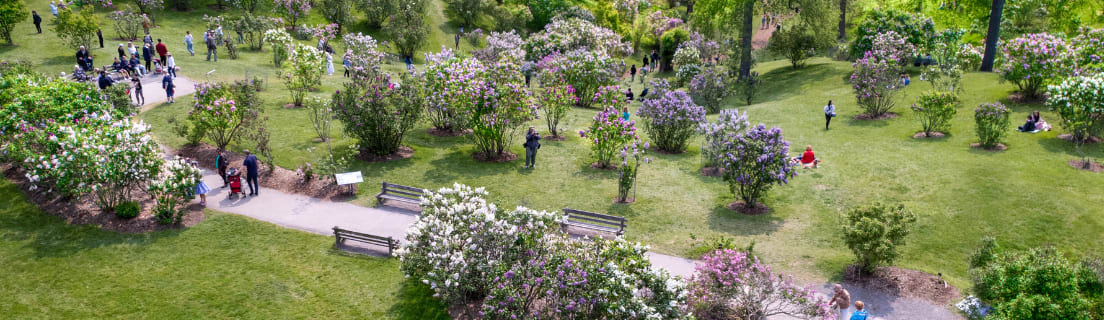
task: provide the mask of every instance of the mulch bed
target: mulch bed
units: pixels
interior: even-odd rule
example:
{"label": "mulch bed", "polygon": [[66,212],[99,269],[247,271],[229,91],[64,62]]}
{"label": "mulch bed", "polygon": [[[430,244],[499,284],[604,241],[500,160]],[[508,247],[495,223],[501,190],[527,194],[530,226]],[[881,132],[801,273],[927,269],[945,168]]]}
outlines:
{"label": "mulch bed", "polygon": [[[1067,134],[1060,134],[1056,137],[1058,138],[1067,141],[1075,143],[1079,142],[1075,140],[1071,134],[1065,133]],[[1103,140],[1099,137],[1091,136],[1085,141],[1084,140],[1084,144],[1094,144],[1099,143]]]}
{"label": "mulch bed", "polygon": [[472,157],[478,161],[487,162],[492,162],[501,163],[514,161],[518,159],[518,155],[508,151],[503,152],[505,153],[500,154],[496,154],[492,153],[490,154],[479,152],[473,153]]}
{"label": "mulch bed", "polygon": [[891,112],[886,113],[876,117],[873,117],[867,114],[861,114],[854,116],[854,120],[883,120],[892,119],[898,117],[898,114]]}
{"label": "mulch bed", "polygon": [[706,176],[715,177],[719,177],[723,175],[724,170],[723,168],[711,167],[703,167],[700,171],[701,175]]}
{"label": "mulch bed", "polygon": [[1047,97],[1045,93],[1041,94],[1035,98],[1030,98],[1019,92],[1015,92],[1009,95],[1009,100],[1015,103],[1031,104],[1032,103],[1041,103],[1046,101]]}
{"label": "mulch bed", "polygon": [[[300,194],[333,201],[341,201],[350,199],[353,195],[347,193],[345,188],[338,187],[328,178],[316,177],[302,184],[295,171],[286,169],[276,166],[274,171],[269,171],[267,164],[262,164],[259,169],[259,181],[262,188],[270,188],[289,193]],[[172,152],[188,158],[196,159],[202,168],[215,170],[214,163],[217,153],[217,148],[206,144],[201,144],[193,146],[186,146]],[[229,158],[230,168],[236,167],[240,170],[244,170],[242,163],[244,155],[228,151],[224,152]],[[243,190],[247,188],[243,177]],[[222,186],[216,185],[211,185],[212,188],[217,188]],[[261,194],[265,193],[260,189]]]}
{"label": "mulch bed", "polygon": [[858,266],[852,265],[844,270],[843,278],[846,284],[856,284],[867,288],[879,290],[901,296],[916,298],[926,300],[938,305],[945,305],[952,301],[961,300],[961,295],[958,289],[946,283],[941,277],[916,270],[903,269],[894,267],[879,267],[872,275],[862,274]]}
{"label": "mulch bed", "polygon": [[395,160],[399,160],[409,158],[414,155],[414,151],[412,148],[405,146],[400,146],[398,151],[394,153],[384,156],[370,155],[358,154],[356,157],[357,159],[368,162],[383,162]]}
{"label": "mulch bed", "polygon": [[1093,172],[1100,172],[1104,171],[1104,167],[1101,163],[1092,161],[1074,160],[1069,160],[1068,163],[1071,166],[1078,169],[1085,170]]}
{"label": "mulch bed", "polygon": [[542,140],[551,141],[564,141],[566,140],[566,136],[553,135],[551,136],[546,136],[542,137]]}
{"label": "mulch bed", "polygon": [[661,148],[656,147],[652,146],[649,147],[653,147],[648,149],[649,150],[656,151],[654,152],[661,154],[673,155],[677,155],[682,154],[687,152],[687,150],[684,150],[676,152],[672,152],[660,149]]}
{"label": "mulch bed", "polygon": [[602,166],[597,163],[598,162],[593,162],[595,163],[590,164],[590,168],[599,170],[603,170],[610,171],[617,170],[617,166],[612,164],[608,166]]}
{"label": "mulch bed", "polygon": [[194,226],[205,219],[202,209],[198,204],[198,198],[181,209],[188,212],[184,217],[180,225],[164,225],[157,222],[153,215],[152,210],[156,203],[148,194],[140,190],[136,190],[132,195],[138,199],[144,199],[138,202],[142,209],[137,217],[130,219],[123,219],[118,217],[112,212],[105,212],[96,207],[94,201],[91,196],[74,199],[61,199],[57,194],[45,193],[42,189],[30,191],[31,185],[21,169],[10,164],[1,164],[0,168],[8,180],[19,187],[30,202],[35,204],[41,211],[62,218],[69,224],[84,225],[95,225],[102,229],[126,233],[144,233],[154,231]]}
{"label": "mulch bed", "polygon": [[462,131],[441,130],[436,128],[431,128],[427,130],[428,134],[439,137],[456,137],[465,135],[472,132],[470,129]]}
{"label": "mulch bed", "polygon": [[992,148],[984,148],[979,144],[981,143],[972,143],[971,142],[970,147],[983,150],[996,152],[997,151],[1003,151],[1007,149],[1006,145],[1002,143],[1000,143],[996,146]]}
{"label": "mulch bed", "polygon": [[760,215],[769,213],[771,211],[770,208],[761,203],[757,203],[752,207],[747,207],[744,201],[736,201],[728,204],[725,208],[747,215]]}
{"label": "mulch bed", "polygon": [[926,134],[923,132],[918,132],[912,136],[912,138],[917,139],[923,139],[927,138],[934,139],[944,138],[945,134],[941,132],[931,132],[930,134]]}
{"label": "mulch bed", "polygon": [[631,204],[635,202],[635,198],[629,197],[624,201],[619,201],[616,196],[613,200],[613,203],[618,204]]}

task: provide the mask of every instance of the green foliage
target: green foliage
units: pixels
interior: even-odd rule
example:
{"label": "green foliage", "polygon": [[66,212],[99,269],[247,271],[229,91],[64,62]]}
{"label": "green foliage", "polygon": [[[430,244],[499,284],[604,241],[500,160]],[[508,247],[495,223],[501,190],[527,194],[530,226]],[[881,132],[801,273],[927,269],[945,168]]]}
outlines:
{"label": "green foliage", "polygon": [[1104,75],[1099,74],[1095,75],[1070,78],[1057,85],[1049,86],[1047,105],[1050,109],[1057,112],[1062,119],[1061,124],[1073,137],[1075,141],[1083,142],[1094,136],[1099,137],[1104,129]]}
{"label": "green foliage", "polygon": [[142,31],[142,25],[146,18],[141,14],[137,12],[131,11],[129,5],[123,10],[109,13],[107,17],[112,23],[117,36],[121,39],[130,40],[138,40]]}
{"label": "green foliage", "polygon": [[997,147],[1002,141],[1009,129],[1010,123],[1010,110],[998,102],[999,103],[984,103],[975,109],[975,116],[976,132],[980,142],[980,146],[984,148],[991,149]]}
{"label": "green foliage", "polygon": [[666,31],[660,38],[660,48],[661,62],[660,67],[661,71],[672,71],[672,62],[679,45],[683,42],[689,40],[690,33],[681,27]]}
{"label": "green foliage", "polygon": [[0,0],[0,34],[9,45],[14,44],[11,34],[14,29],[16,24],[25,20],[28,16],[28,11],[23,2],[23,0]]}
{"label": "green foliage", "polygon": [[533,18],[530,9],[523,5],[511,4],[497,6],[493,9],[492,14],[496,21],[496,30],[503,31],[510,31],[512,30],[525,31],[529,23]]}
{"label": "green foliage", "polygon": [[1002,38],[1009,38],[1022,34],[1049,32],[1075,33],[1083,24],[1079,13],[1090,2],[1085,0],[1016,0],[1006,2],[1003,10],[1001,22],[1001,32]]}
{"label": "green foliage", "polygon": [[971,261],[971,274],[978,297],[989,303],[994,310],[989,318],[1001,320],[1088,319],[1102,319],[1102,314],[1098,312],[1104,302],[1104,288],[1098,270],[1094,270],[1091,260],[1079,263],[1066,258],[1054,247],[1031,248],[1025,251],[1004,251],[991,239],[987,239]]}
{"label": "green foliage", "polygon": [[262,109],[260,101],[256,96],[256,91],[250,86],[246,86],[244,81],[232,84],[210,83],[202,83],[197,86],[195,98],[195,105],[189,115],[188,119],[191,123],[191,129],[186,132],[178,129],[178,133],[184,133],[185,137],[199,133],[191,130],[198,130],[214,143],[219,150],[225,150],[226,146],[239,139],[241,135],[255,125],[259,118],[259,113]]}
{"label": "green foliage", "polygon": [[745,78],[732,82],[737,96],[742,98],[747,105],[751,105],[755,97],[757,96],[762,85],[762,80],[757,72],[753,71]]}
{"label": "green foliage", "polygon": [[911,108],[915,113],[922,126],[922,131],[925,135],[930,137],[933,132],[949,133],[951,121],[956,113],[958,101],[957,96],[952,93],[944,92],[929,92],[921,95]]}
{"label": "green foliage", "polygon": [[116,206],[114,210],[115,215],[120,218],[125,219],[131,219],[138,216],[140,212],[141,208],[139,204],[135,201],[124,201]]}
{"label": "green foliage", "polygon": [[577,100],[574,89],[568,85],[562,85],[548,84],[536,92],[535,97],[536,102],[542,111],[550,133],[554,137],[558,137],[560,133],[558,129],[559,122],[567,114],[571,107]]}
{"label": "green foliage", "polygon": [[230,28],[235,31],[242,33],[245,43],[249,49],[256,51],[261,50],[263,46],[263,39],[265,31],[281,26],[274,18],[258,15],[254,15],[248,12],[237,19],[230,22]]}
{"label": "green foliage", "polygon": [[874,37],[891,30],[906,38],[907,42],[922,51],[926,51],[933,47],[936,32],[933,21],[928,17],[921,14],[914,14],[892,10],[886,11],[873,11],[868,14],[865,21],[857,28],[856,37],[849,50],[851,58],[863,57],[864,53],[874,49]]}
{"label": "green foliage", "polygon": [[174,134],[185,139],[187,145],[193,146],[199,144],[205,135],[205,131],[195,126],[192,122],[179,120],[175,115],[166,120]]}
{"label": "green foliage", "polygon": [[325,58],[321,51],[312,46],[308,46],[300,44],[296,44],[288,53],[288,63],[283,65],[281,69],[280,78],[284,80],[287,87],[292,98],[293,104],[298,107],[302,105],[308,91],[315,88],[321,84],[321,78],[324,71],[324,64]]}
{"label": "green foliage", "polygon": [[429,29],[425,20],[425,15],[426,5],[425,0],[400,0],[398,6],[402,9],[398,11],[384,22],[384,28],[387,32],[391,40],[392,45],[398,52],[401,57],[412,58],[416,50],[428,41]]}
{"label": "green foliage", "polygon": [[68,46],[74,49],[84,46],[90,49],[92,41],[96,36],[96,32],[99,28],[99,19],[94,13],[94,9],[90,6],[86,5],[78,12],[74,12],[69,8],[59,10],[57,22],[55,30],[59,38]]}
{"label": "green foliage", "polygon": [[564,0],[526,0],[526,4],[533,18],[529,22],[529,29],[538,30],[542,28],[551,21],[553,17],[559,13],[567,10],[569,6],[568,2]]}
{"label": "green foliage", "polygon": [[388,17],[390,17],[397,9],[397,1],[391,0],[353,0],[356,1],[357,7],[363,13],[365,18],[364,22],[370,27],[380,27]]}
{"label": "green foliage", "polygon": [[780,32],[776,32],[771,38],[767,48],[769,52],[784,56],[789,60],[793,68],[800,68],[804,66],[806,60],[815,55],[818,49],[822,50],[828,48],[833,43],[831,37],[817,36],[825,33],[811,30],[803,27],[794,26],[785,29]]}
{"label": "green foliage", "polygon": [[425,86],[421,79],[403,74],[401,85],[388,82],[386,76],[381,75],[361,83],[349,83],[333,95],[333,102],[332,106],[337,118],[344,123],[344,129],[347,134],[357,139],[361,154],[368,156],[386,156],[397,152],[406,133],[416,125],[425,111]]}
{"label": "green foliage", "polygon": [[331,23],[338,25],[339,30],[354,21],[352,2],[352,0],[320,0],[315,2],[325,18]]}
{"label": "green foliage", "polygon": [[121,115],[131,115],[137,113],[137,108],[132,102],[130,92],[131,89],[129,84],[125,81],[120,81],[102,91],[105,100]]}
{"label": "green foliage", "polygon": [[[480,17],[490,12],[494,7],[495,3],[488,0],[444,0],[445,6],[445,11],[449,18],[458,22],[461,26],[474,28],[476,23]],[[400,6],[400,12],[403,11],[402,6]]]}
{"label": "green foliage", "polygon": [[900,204],[894,206],[877,203],[868,206],[852,209],[847,213],[843,227],[843,240],[856,257],[858,266],[865,272],[873,272],[878,266],[891,264],[898,256],[897,247],[905,244],[905,237],[909,234],[917,219],[916,215]]}

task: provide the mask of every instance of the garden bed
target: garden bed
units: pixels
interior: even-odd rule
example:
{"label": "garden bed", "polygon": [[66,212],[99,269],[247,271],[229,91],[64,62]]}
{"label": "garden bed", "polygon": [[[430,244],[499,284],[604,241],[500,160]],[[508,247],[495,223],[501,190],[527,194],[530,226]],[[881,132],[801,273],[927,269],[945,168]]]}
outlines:
{"label": "garden bed", "polygon": [[489,154],[482,152],[475,152],[472,156],[475,160],[485,162],[489,162],[502,163],[514,161],[518,159],[518,155],[508,151],[506,151],[500,154]]}
{"label": "garden bed", "polygon": [[941,132],[932,132],[929,134],[924,133],[926,132],[918,132],[911,137],[914,139],[937,139],[944,138],[945,134]]}
{"label": "garden bed", "polygon": [[885,120],[897,118],[898,114],[892,112],[888,112],[878,116],[873,116],[866,114],[861,114],[854,116],[854,120]]}
{"label": "garden bed", "polygon": [[757,203],[751,207],[747,207],[744,201],[734,201],[725,206],[730,210],[735,211],[747,215],[760,215],[769,213],[771,211],[770,208],[761,203]]}
{"label": "garden bed", "polygon": [[394,153],[387,155],[383,156],[371,155],[365,155],[362,153],[358,153],[356,157],[357,159],[368,162],[382,162],[405,159],[409,158],[413,156],[415,151],[411,148],[406,146],[400,146],[398,151]]}
{"label": "garden bed", "polygon": [[1092,161],[1088,160],[1069,160],[1068,163],[1071,166],[1077,169],[1085,170],[1093,172],[1100,172],[1104,171],[1104,166],[1099,162]]}
{"label": "garden bed", "polygon": [[[345,193],[344,189],[333,184],[332,179],[316,176],[308,181],[301,183],[295,171],[289,170],[278,166],[274,167],[274,171],[269,171],[267,164],[262,164],[259,169],[259,182],[262,188],[270,188],[289,193],[300,194],[322,199],[334,201],[348,200],[352,195]],[[173,152],[188,158],[196,159],[202,168],[214,171],[214,160],[217,154],[217,148],[206,144],[201,144],[193,146],[185,146]],[[244,170],[242,163],[244,155],[225,150],[231,168],[236,167],[240,170]],[[243,190],[247,188],[243,180]],[[212,188],[221,187],[212,184]]]}
{"label": "garden bed", "polygon": [[1007,149],[1006,145],[1002,143],[997,144],[995,147],[990,148],[986,148],[982,147],[980,143],[971,143],[970,146],[972,148],[984,150],[989,151],[1003,151]]}
{"label": "garden bed", "polygon": [[916,270],[903,269],[894,267],[880,267],[871,275],[862,274],[857,266],[851,265],[844,270],[843,278],[845,284],[856,285],[898,296],[917,298],[925,300],[937,305],[945,305],[962,298],[958,289],[948,284],[939,276]]}
{"label": "garden bed", "polygon": [[436,128],[430,128],[427,131],[427,133],[433,136],[442,137],[456,137],[465,135],[472,132],[469,128],[469,130],[459,131],[443,130]]}
{"label": "garden bed", "polygon": [[9,164],[2,164],[0,168],[4,172],[4,176],[23,191],[29,201],[34,204],[42,211],[63,219],[69,224],[82,225],[94,225],[102,229],[126,233],[140,233],[194,226],[205,219],[202,208],[198,204],[198,200],[191,200],[188,205],[181,208],[187,212],[180,225],[167,225],[158,223],[151,212],[156,203],[147,193],[141,190],[136,190],[133,194],[134,199],[143,199],[138,202],[141,208],[139,216],[129,219],[118,218],[113,212],[105,212],[95,206],[93,198],[85,197],[74,199],[62,199],[55,194],[30,190],[30,184],[23,170]]}
{"label": "garden bed", "polygon": [[722,176],[724,172],[724,168],[712,167],[703,167],[700,172],[702,176],[718,177]]}

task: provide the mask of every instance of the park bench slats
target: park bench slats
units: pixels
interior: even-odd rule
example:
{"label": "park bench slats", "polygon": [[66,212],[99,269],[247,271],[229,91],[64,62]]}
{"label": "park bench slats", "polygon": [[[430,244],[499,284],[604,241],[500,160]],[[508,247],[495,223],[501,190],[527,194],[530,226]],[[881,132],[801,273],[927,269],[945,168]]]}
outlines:
{"label": "park bench slats", "polygon": [[388,256],[392,256],[393,250],[399,248],[399,241],[395,240],[391,237],[383,237],[344,229],[334,226],[333,228],[335,239],[337,245],[343,244],[345,240],[351,240],[369,244],[378,245],[386,247],[388,251]]}
{"label": "park bench slats", "polygon": [[561,226],[566,229],[567,226],[571,226],[600,231],[613,233],[618,236],[623,235],[626,223],[626,219],[622,217],[596,213],[568,208],[563,209],[566,217]]}
{"label": "park bench slats", "polygon": [[391,200],[413,204],[420,204],[420,198],[423,194],[423,190],[419,188],[383,182],[382,181],[381,192],[376,195],[377,200],[377,204],[382,205],[385,200]]}

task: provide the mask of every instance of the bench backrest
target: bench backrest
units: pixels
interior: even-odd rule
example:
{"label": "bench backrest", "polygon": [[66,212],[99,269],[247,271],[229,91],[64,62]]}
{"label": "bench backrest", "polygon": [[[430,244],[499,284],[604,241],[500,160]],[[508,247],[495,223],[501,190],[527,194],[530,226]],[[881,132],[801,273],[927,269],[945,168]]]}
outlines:
{"label": "bench backrest", "polygon": [[416,198],[420,198],[423,194],[423,190],[419,188],[395,184],[384,182],[382,182],[382,187],[381,191],[386,194],[392,194],[406,196]]}
{"label": "bench backrest", "polygon": [[606,225],[616,227],[620,230],[624,229],[626,220],[624,217],[608,215],[585,211],[568,208],[564,208],[563,211],[567,216],[568,220],[571,220],[589,224],[600,225]]}
{"label": "bench backrest", "polygon": [[373,241],[377,241],[381,243],[385,243],[392,246],[397,246],[398,241],[396,241],[391,237],[385,237],[363,233],[353,231],[339,228],[335,226],[333,229],[335,236],[343,237],[354,236],[361,239]]}

